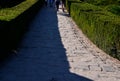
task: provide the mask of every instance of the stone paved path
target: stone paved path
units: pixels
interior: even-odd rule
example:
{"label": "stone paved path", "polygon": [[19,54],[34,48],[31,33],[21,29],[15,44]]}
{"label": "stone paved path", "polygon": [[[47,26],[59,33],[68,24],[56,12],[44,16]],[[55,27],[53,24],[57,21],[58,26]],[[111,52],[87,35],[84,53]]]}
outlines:
{"label": "stone paved path", "polygon": [[70,17],[68,17],[67,13],[63,13],[61,10],[58,12],[53,8],[43,8],[38,14],[33,22],[32,22],[29,30],[25,36],[23,41],[18,51],[16,56],[13,57],[7,61],[0,68],[0,81],[120,81],[120,62],[110,57],[100,50],[87,39],[83,34],[77,27]]}

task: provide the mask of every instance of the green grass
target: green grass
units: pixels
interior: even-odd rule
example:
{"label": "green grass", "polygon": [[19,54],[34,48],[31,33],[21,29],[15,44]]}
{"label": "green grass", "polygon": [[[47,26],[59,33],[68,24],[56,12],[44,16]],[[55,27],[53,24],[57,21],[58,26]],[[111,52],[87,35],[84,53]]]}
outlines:
{"label": "green grass", "polygon": [[12,21],[10,20],[14,19],[22,13],[29,8],[39,0],[26,0],[24,1],[18,5],[15,6],[10,8],[4,8],[0,9],[0,20],[3,21]]}

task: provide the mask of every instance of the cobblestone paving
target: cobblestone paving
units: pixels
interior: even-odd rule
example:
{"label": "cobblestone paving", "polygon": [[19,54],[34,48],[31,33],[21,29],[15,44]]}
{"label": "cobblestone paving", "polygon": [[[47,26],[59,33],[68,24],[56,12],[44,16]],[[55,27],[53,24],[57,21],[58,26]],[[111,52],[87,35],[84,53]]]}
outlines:
{"label": "cobblestone paving", "polygon": [[[67,57],[70,67],[70,72],[87,77],[95,81],[120,81],[120,74],[119,76],[120,70],[120,62],[117,60],[107,55],[101,50],[96,47],[82,32],[76,25],[72,20],[71,18],[63,16],[63,15],[59,15],[59,13],[58,14],[58,20],[60,21],[59,24],[59,28],[61,36],[62,41],[64,46],[66,50],[66,53]],[[61,11],[60,13],[61,14]]]}
{"label": "cobblestone paving", "polygon": [[44,7],[38,14],[33,22],[32,22],[28,32],[27,32],[21,45],[17,52],[17,55],[5,62],[0,69],[0,81],[120,81],[120,62],[107,55],[90,42],[84,35],[81,31],[67,14],[68,13],[63,13],[60,9],[58,13],[54,8],[48,8]]}

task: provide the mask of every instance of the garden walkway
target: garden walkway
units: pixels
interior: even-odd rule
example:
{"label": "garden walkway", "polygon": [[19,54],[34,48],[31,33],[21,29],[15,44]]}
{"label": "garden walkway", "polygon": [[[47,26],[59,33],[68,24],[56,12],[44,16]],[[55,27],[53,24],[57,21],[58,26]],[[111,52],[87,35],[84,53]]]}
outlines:
{"label": "garden walkway", "polygon": [[82,32],[77,27],[70,17],[65,13],[63,13],[60,9],[59,12],[56,12],[55,8],[44,7],[37,15],[33,22],[32,22],[30,27],[29,30],[24,37],[24,39],[21,44],[18,50],[14,56],[3,63],[0,67],[0,81],[120,81],[120,62],[110,57],[103,52],[90,42]]}

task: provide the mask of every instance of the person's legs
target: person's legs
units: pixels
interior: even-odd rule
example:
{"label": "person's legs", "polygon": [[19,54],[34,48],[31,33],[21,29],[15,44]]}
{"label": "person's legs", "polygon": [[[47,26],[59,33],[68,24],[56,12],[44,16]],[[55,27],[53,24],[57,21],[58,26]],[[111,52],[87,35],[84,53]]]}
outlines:
{"label": "person's legs", "polygon": [[52,7],[51,6],[51,1],[53,0],[48,0],[48,6]]}
{"label": "person's legs", "polygon": [[50,0],[50,7],[52,7],[52,0]]}
{"label": "person's legs", "polygon": [[50,7],[52,7],[54,3],[54,0],[50,0]]}
{"label": "person's legs", "polygon": [[62,11],[64,12],[65,5],[65,1],[63,0],[62,1]]}
{"label": "person's legs", "polygon": [[61,2],[56,1],[56,6],[58,12],[59,9],[59,3]]}
{"label": "person's legs", "polygon": [[64,13],[64,5],[62,1],[62,10]]}
{"label": "person's legs", "polygon": [[47,0],[45,0],[45,6],[47,6]]}
{"label": "person's legs", "polygon": [[47,0],[47,6],[49,6],[50,2],[50,0]]}
{"label": "person's legs", "polygon": [[52,6],[56,5],[55,4],[54,5],[55,1],[56,0],[52,0]]}

